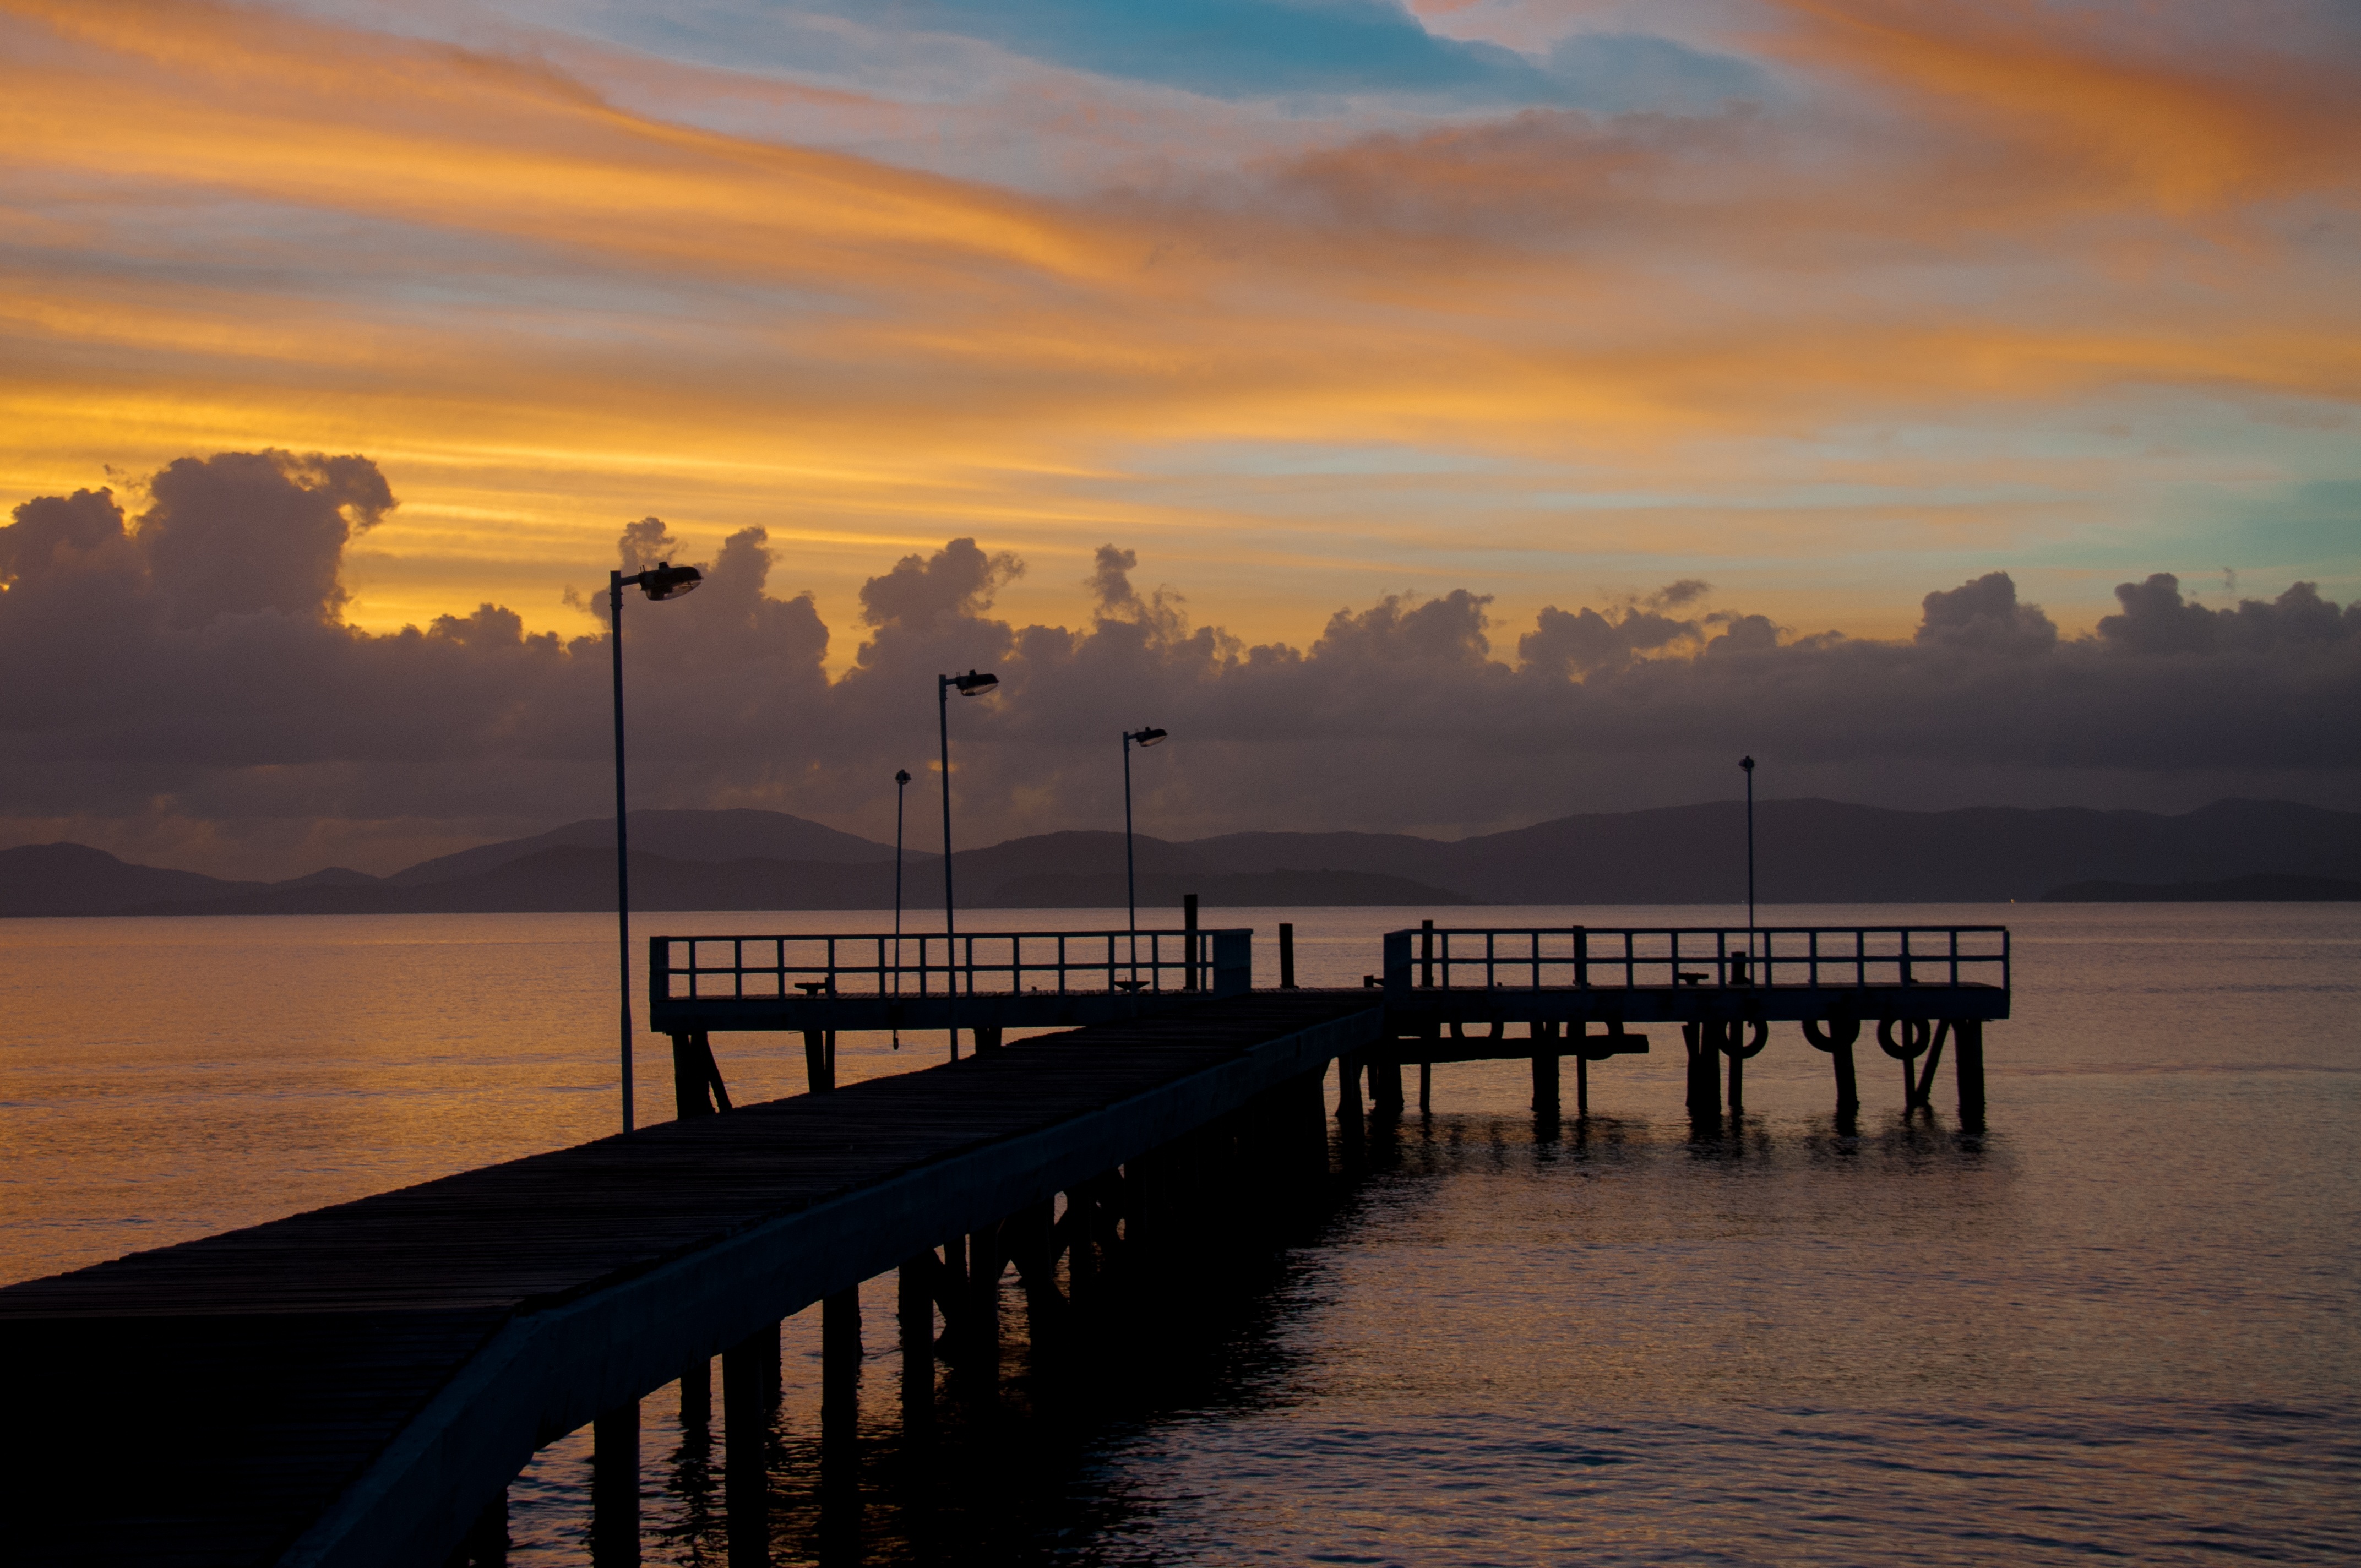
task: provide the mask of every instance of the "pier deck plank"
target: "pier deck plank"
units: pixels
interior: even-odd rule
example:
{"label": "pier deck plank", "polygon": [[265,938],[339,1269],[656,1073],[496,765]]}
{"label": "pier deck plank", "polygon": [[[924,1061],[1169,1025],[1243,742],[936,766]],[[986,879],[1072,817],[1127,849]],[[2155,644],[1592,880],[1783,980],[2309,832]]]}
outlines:
{"label": "pier deck plank", "polygon": [[818,1205],[1111,1109],[1235,1061],[1268,1042],[1340,1024],[1373,1041],[1379,999],[1370,992],[1264,992],[1206,1003],[1182,1014],[1048,1036],[951,1064],[618,1135],[0,1289],[0,1364],[7,1366],[5,1474],[14,1562],[250,1564],[278,1562],[475,1358],[523,1318],[601,1297]]}

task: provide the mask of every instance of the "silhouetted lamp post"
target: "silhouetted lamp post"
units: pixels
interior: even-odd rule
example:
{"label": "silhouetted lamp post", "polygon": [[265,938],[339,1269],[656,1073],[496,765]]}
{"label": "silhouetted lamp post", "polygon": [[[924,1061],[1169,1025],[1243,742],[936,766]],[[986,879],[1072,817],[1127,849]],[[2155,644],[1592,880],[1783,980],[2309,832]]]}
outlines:
{"label": "silhouetted lamp post", "polygon": [[631,954],[629,927],[629,894],[621,629],[621,605],[626,586],[636,586],[653,602],[675,598],[692,591],[702,580],[700,572],[694,566],[674,567],[667,562],[626,576],[620,570],[610,570],[610,644],[612,652],[620,979],[620,1082],[622,1131],[629,1132],[634,1127],[632,1048],[634,1029],[631,999]]}
{"label": "silhouetted lamp post", "polygon": [[953,1022],[950,1031],[950,1052],[955,1060],[958,1044],[955,1014],[958,985],[950,814],[950,773],[948,747],[948,695],[954,689],[969,698],[988,692],[999,685],[996,674],[972,670],[963,675],[939,675],[939,728],[940,752],[944,876],[947,947],[947,972]]}
{"label": "silhouetted lamp post", "polygon": [[1753,983],[1756,957],[1755,872],[1752,778],[1756,762],[1750,755],[1741,758],[1740,764],[1745,777],[1746,801],[1746,841],[1749,925],[1748,981]]}
{"label": "silhouetted lamp post", "polygon": [[1124,788],[1125,792],[1126,875],[1128,927],[1132,981],[1137,988],[1137,916],[1136,877],[1133,841],[1133,817],[1129,752],[1134,745],[1145,748],[1157,744],[1167,738],[1168,732],[1160,729],[1144,727],[1138,730],[1123,732]]}
{"label": "silhouetted lamp post", "polygon": [[[894,993],[898,996],[902,950],[900,947],[903,906],[904,827],[906,787],[912,776],[905,770],[897,770],[893,779],[897,785],[894,941]],[[898,1025],[892,1036],[893,1048],[899,1050]]]}

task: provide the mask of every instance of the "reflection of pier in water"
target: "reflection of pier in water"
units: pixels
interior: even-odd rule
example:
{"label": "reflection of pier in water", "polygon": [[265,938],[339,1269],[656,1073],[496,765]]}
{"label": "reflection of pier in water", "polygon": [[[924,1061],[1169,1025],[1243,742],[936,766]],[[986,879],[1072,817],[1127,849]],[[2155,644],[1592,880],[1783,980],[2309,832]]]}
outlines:
{"label": "reflection of pier in water", "polygon": [[[1387,936],[1381,973],[1355,990],[1297,990],[1284,927],[1279,991],[1251,990],[1245,932],[1144,932],[1136,970],[1127,933],[1045,933],[897,965],[855,938],[655,938],[651,1022],[674,1037],[680,1118],[636,1132],[0,1290],[0,1341],[16,1373],[4,1464],[16,1561],[377,1563],[498,1559],[503,1488],[540,1445],[592,1424],[594,1557],[639,1560],[639,1398],[678,1379],[688,1471],[705,1463],[719,1382],[722,1502],[734,1561],[763,1561],[769,1446],[725,1438],[766,1430],[780,1393],[780,1320],[822,1302],[822,1455],[849,1459],[862,1279],[894,1274],[906,1421],[918,1433],[934,1419],[938,1358],[988,1379],[998,1361],[1001,1280],[1015,1266],[1032,1336],[1139,1321],[1326,1191],[1332,1165],[1323,1075],[1338,1063],[1340,1147],[1349,1157],[1366,1117],[1400,1112],[1404,1064],[1530,1057],[1539,1114],[1557,1118],[1557,1061],[1576,1058],[1578,1110],[1587,1110],[1589,1063],[1646,1046],[1631,1025],[1678,1024],[1689,1052],[1689,1111],[1702,1130],[1742,1104],[1743,1066],[1778,1020],[1798,1021],[1836,1064],[1840,1122],[1852,1113],[1851,1046],[1866,1027],[1903,1063],[1908,1102],[1927,1104],[1943,1042],[1951,1041],[1963,1125],[1981,1124],[1982,1021],[2008,1015],[2007,933],[1992,927],[1743,931],[1424,928]],[[832,1033],[894,1025],[971,1029],[981,1048],[967,1060],[838,1089]],[[713,1036],[780,1027],[804,1032],[811,1092],[727,1113]],[[105,1465],[133,1431],[175,1434],[170,1464]],[[856,1491],[824,1492],[823,1536],[844,1532]],[[997,1047],[1003,1030],[1079,1024],[1067,1032]]]}

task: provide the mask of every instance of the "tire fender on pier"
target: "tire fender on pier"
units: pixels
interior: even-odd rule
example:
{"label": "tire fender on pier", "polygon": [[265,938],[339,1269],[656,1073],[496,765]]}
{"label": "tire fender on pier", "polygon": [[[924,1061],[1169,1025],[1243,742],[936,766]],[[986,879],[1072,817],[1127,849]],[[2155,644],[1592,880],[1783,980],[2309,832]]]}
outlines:
{"label": "tire fender on pier", "polygon": [[[1888,1019],[1880,1020],[1876,1035],[1881,1047],[1892,1059],[1909,1061],[1925,1053],[1934,1038],[1934,1025],[1928,1019]],[[1898,1024],[1901,1027],[1903,1038],[1898,1044],[1894,1034]]]}

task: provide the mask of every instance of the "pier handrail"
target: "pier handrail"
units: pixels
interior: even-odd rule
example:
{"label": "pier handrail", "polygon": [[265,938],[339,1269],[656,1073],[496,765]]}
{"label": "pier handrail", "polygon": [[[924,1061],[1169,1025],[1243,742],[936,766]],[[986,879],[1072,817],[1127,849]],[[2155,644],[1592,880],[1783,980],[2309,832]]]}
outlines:
{"label": "pier handrail", "polygon": [[1429,926],[1388,932],[1383,938],[1388,1000],[1406,1001],[1420,990],[1515,986],[1587,989],[1686,985],[1732,991],[1777,986],[1820,990],[1923,985],[2011,987],[2010,930],[2003,926],[1916,926],[1703,927],[1443,927]]}
{"label": "pier handrail", "polygon": [[913,1000],[947,995],[1200,991],[1222,997],[1251,989],[1251,928],[1199,928],[1192,955],[1186,929],[988,932],[957,934],[825,933],[659,935],[649,938],[649,992],[653,1001],[789,999],[798,989],[816,995],[882,995]]}

